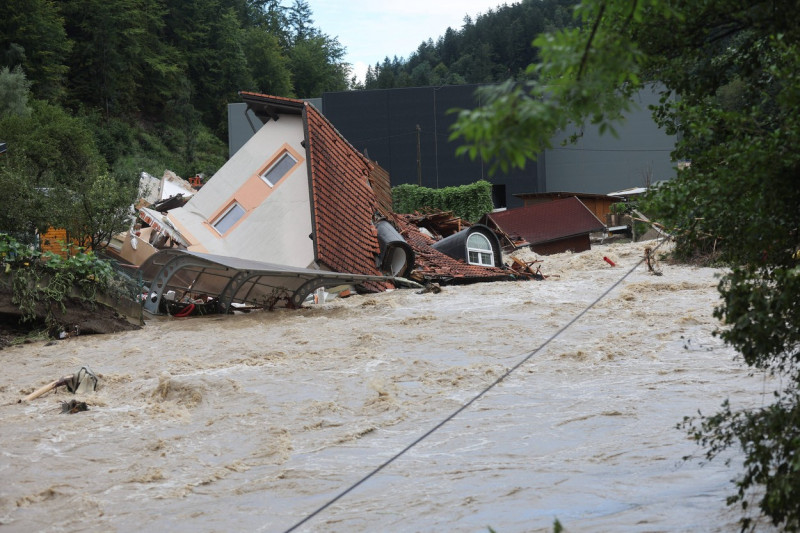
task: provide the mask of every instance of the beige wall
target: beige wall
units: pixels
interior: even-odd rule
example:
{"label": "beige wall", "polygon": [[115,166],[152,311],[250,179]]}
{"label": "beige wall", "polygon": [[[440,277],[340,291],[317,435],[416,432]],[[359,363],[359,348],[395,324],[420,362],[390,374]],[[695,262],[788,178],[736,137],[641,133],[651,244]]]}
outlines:
{"label": "beige wall", "polygon": [[[169,212],[169,219],[191,244],[191,250],[300,267],[308,267],[314,260],[313,242],[309,237],[311,226],[309,191],[305,149],[301,146],[304,136],[301,116],[282,115],[280,120],[267,122],[203,187],[184,207]],[[282,150],[288,150],[299,161],[286,176],[272,188],[257,176]],[[210,224],[231,205],[234,200],[246,210],[245,216],[222,237]]]}

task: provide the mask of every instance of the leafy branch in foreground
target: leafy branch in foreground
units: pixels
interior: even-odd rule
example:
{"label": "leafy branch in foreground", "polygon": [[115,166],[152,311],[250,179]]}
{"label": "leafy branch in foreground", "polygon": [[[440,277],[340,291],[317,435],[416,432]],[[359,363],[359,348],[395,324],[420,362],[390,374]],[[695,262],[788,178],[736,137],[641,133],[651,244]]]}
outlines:
{"label": "leafy branch in foreground", "polygon": [[465,142],[460,152],[491,161],[493,170],[521,166],[547,148],[554,132],[590,122],[613,133],[613,125],[629,107],[629,94],[651,82],[661,88],[661,103],[652,110],[658,123],[680,139],[672,156],[678,168],[675,178],[647,197],[647,214],[675,232],[678,256],[712,255],[730,268],[718,286],[722,299],[714,315],[722,321],[721,337],[739,352],[751,369],[779,376],[782,384],[769,405],[735,410],[726,402],[716,414],[688,418],[680,425],[704,448],[709,459],[737,446],[744,452],[744,468],[736,480],[737,491],[727,502],[741,506],[743,531],[754,527],[754,513],[789,531],[800,531],[800,308],[800,117],[800,24],[793,2],[758,0],[711,0],[704,2],[653,0],[584,0],[576,10],[582,29],[563,31],[537,38],[543,64],[529,67],[531,82],[486,88],[481,96],[486,105],[460,114],[452,136]]}

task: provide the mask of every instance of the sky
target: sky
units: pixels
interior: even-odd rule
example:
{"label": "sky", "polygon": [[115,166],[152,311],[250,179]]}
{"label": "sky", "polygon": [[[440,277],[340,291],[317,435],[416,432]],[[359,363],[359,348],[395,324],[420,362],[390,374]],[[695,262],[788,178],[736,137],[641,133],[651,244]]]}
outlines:
{"label": "sky", "polygon": [[362,82],[368,65],[382,62],[385,57],[407,58],[421,43],[429,38],[435,41],[450,27],[459,31],[467,14],[475,21],[476,16],[507,2],[499,0],[348,0],[307,0],[313,14],[313,26],[330,36],[335,37],[347,50],[345,60],[352,65],[354,73]]}

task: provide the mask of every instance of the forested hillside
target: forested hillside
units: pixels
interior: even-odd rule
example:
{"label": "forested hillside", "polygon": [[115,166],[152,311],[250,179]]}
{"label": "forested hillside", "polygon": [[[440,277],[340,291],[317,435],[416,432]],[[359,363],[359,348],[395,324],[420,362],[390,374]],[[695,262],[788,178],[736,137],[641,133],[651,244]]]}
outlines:
{"label": "forested hillside", "polygon": [[529,0],[497,8],[464,23],[461,29],[448,28],[435,44],[430,38],[405,60],[388,60],[369,69],[365,82],[357,84],[344,60],[345,50],[338,40],[314,25],[313,13],[308,1],[251,0],[5,0],[0,17],[0,141],[8,144],[0,163],[0,231],[24,233],[53,226],[66,228],[71,238],[95,248],[123,224],[141,171],[160,176],[166,168],[184,177],[213,174],[227,159],[226,103],[240,100],[236,92],[244,90],[297,98],[320,97],[323,92],[353,89],[488,82],[524,76],[525,66],[537,60],[530,41],[542,31],[572,24],[570,0]]}
{"label": "forested hillside", "polygon": [[[164,152],[153,156],[166,160],[181,174],[210,171],[226,154],[216,139],[224,139],[226,103],[237,99],[237,90],[254,90],[282,96],[317,97],[324,90],[347,90],[349,70],[343,62],[344,49],[337,41],[313,26],[313,15],[306,1],[299,0],[284,8],[279,0],[119,0],[112,2],[93,0],[6,0],[0,20],[0,66],[20,67],[30,84],[31,96],[58,106],[87,119],[112,167],[124,164],[151,140],[164,141]],[[143,127],[157,139],[142,138],[127,126]],[[199,151],[210,152],[215,160],[206,162]]]}
{"label": "forested hillside", "polygon": [[[185,177],[214,173],[227,159],[226,103],[240,100],[236,92],[246,90],[292,97],[317,97],[323,92],[350,88],[349,66],[343,62],[344,47],[313,24],[313,14],[307,2],[299,0],[287,7],[279,0],[5,0],[0,11],[0,141],[8,144],[0,163],[0,230],[22,232],[54,225],[67,228],[71,236],[92,246],[99,225],[119,225],[121,206],[129,204],[141,170],[160,176],[168,168]],[[115,215],[98,217],[97,210]]]}
{"label": "forested hillside", "polygon": [[404,59],[395,56],[368,68],[363,85],[365,89],[379,89],[451,84],[466,84],[500,82],[510,78],[519,79],[524,78],[527,65],[538,62],[537,52],[531,43],[540,33],[574,26],[573,10],[576,0],[523,0],[511,5],[505,4],[477,16],[474,22],[468,15],[460,29],[447,28],[435,43],[432,38],[420,44],[417,50]]}

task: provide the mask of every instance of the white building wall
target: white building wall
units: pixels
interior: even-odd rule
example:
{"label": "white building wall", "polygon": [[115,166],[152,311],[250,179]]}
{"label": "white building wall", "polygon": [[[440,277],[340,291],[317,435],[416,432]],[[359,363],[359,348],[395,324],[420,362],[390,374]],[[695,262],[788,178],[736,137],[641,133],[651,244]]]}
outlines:
{"label": "white building wall", "polygon": [[[282,115],[278,121],[269,121],[222,167],[184,207],[169,212],[169,219],[192,244],[190,250],[299,267],[307,267],[314,262],[313,242],[309,237],[312,231],[309,186],[305,157],[307,153],[301,144],[304,138],[301,116]],[[238,195],[247,194],[241,190],[254,175],[287,144],[303,158],[290,174],[274,188],[264,202],[252,209],[240,223],[222,238],[208,221]]]}

